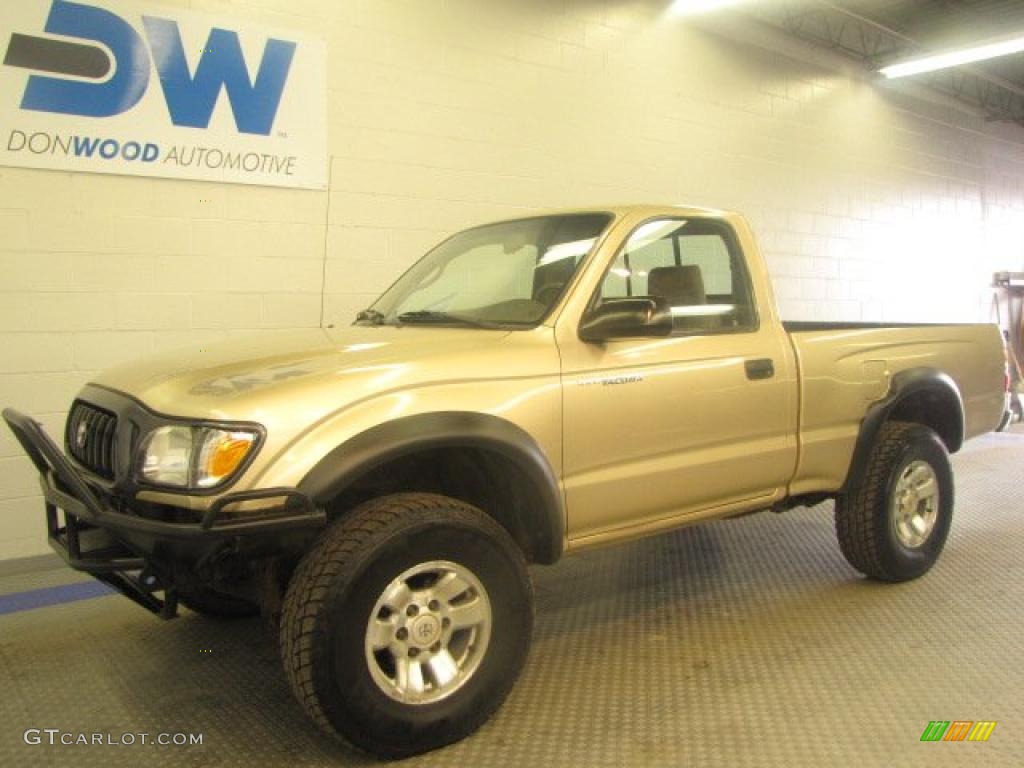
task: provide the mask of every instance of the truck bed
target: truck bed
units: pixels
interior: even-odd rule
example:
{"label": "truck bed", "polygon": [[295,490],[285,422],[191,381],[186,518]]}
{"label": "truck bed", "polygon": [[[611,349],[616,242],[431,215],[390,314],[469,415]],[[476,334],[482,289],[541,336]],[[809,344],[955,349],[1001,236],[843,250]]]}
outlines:
{"label": "truck bed", "polygon": [[950,326],[955,327],[975,324],[957,324],[939,323],[883,322],[839,321],[834,322],[824,321],[783,321],[783,326],[788,333],[797,333],[819,331],[882,329],[889,328],[904,328]]}
{"label": "truck bed", "polygon": [[867,405],[886,396],[894,376],[907,369],[931,368],[951,376],[959,391],[964,405],[964,438],[971,437],[995,429],[1004,409],[1004,360],[1001,335],[994,324],[939,324],[835,322],[784,322],[796,355],[800,372],[799,421],[800,456],[790,493],[840,489],[844,480]]}

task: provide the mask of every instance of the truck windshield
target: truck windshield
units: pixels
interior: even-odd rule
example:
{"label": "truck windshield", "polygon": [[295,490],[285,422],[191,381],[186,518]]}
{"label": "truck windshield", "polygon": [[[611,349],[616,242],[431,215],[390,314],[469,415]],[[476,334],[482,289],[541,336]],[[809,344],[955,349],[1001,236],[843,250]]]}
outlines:
{"label": "truck windshield", "polygon": [[360,313],[356,321],[369,324],[432,325],[479,327],[533,326],[541,322],[560,296],[611,220],[611,215],[594,213],[552,216],[524,219],[483,226],[456,234],[427,254],[386,291],[371,308]]}

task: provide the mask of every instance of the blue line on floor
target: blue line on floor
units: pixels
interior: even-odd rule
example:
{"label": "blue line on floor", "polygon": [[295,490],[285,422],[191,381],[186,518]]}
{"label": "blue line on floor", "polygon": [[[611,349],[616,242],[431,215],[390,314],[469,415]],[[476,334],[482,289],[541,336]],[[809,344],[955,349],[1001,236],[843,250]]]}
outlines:
{"label": "blue line on floor", "polygon": [[113,589],[99,581],[91,580],[89,581],[10,594],[0,595],[0,615],[39,608],[98,597],[113,593]]}

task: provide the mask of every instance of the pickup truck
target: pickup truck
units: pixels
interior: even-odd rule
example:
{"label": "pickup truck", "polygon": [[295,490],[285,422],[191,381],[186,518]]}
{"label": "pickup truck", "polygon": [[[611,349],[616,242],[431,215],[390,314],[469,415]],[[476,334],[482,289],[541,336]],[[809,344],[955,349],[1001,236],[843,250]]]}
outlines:
{"label": "pickup truck", "polygon": [[393,758],[420,753],[464,738],[489,718],[505,699],[527,658],[535,610],[527,564],[552,564],[565,554],[706,521],[833,500],[839,549],[853,567],[870,578],[894,583],[919,577],[935,564],[951,527],[954,489],[949,457],[968,438],[995,429],[1003,412],[1005,369],[1002,341],[995,325],[894,325],[780,321],[765,264],[747,222],[738,214],[695,208],[641,206],[551,213],[481,226],[456,234],[430,251],[351,324],[173,353],[113,369],[86,385],[71,405],[61,448],[28,416],[8,408],[3,415],[40,473],[49,541],[73,568],[88,572],[167,619],[180,603],[198,613],[226,618],[262,612],[278,626],[281,657],[291,689],[310,717],[327,731],[370,754]]}

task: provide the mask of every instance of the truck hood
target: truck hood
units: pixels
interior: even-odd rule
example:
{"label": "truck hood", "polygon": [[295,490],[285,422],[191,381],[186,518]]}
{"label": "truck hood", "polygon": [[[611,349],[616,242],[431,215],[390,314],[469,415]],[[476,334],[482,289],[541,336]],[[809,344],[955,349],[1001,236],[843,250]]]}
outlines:
{"label": "truck hood", "polygon": [[[478,354],[485,347],[492,349],[509,331],[429,327],[353,326],[340,329],[314,329],[230,340],[195,348],[175,350],[110,369],[94,380],[95,384],[127,394],[160,414],[212,419],[260,421],[277,397],[291,399],[315,396],[329,408],[337,409],[348,401],[401,387],[465,377],[456,361]],[[332,396],[322,399],[324,389],[329,389]]]}

